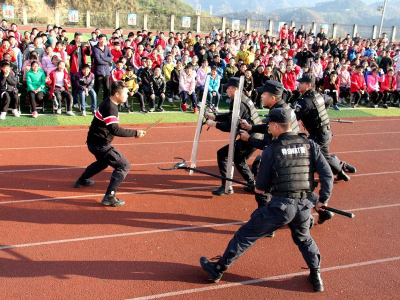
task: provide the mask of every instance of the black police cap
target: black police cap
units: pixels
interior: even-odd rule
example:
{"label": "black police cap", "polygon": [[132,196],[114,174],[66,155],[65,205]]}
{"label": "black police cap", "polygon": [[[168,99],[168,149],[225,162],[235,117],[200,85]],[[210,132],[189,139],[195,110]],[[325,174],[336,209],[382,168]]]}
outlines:
{"label": "black police cap", "polygon": [[275,108],[270,111],[267,117],[264,121],[265,121],[265,123],[273,122],[280,123],[291,123],[291,112],[289,109],[283,108]]}
{"label": "black police cap", "polygon": [[306,73],[304,74],[303,74],[302,78],[301,78],[297,80],[300,83],[304,83],[302,82],[308,83],[312,83],[314,80],[311,74]]}
{"label": "black police cap", "polygon": [[269,92],[270,94],[277,95],[282,95],[284,90],[284,88],[283,84],[277,81],[269,80],[261,87],[258,87],[257,90],[260,93]]}
{"label": "black police cap", "polygon": [[228,82],[223,86],[226,88],[230,87],[228,86],[239,87],[239,80],[241,80],[237,77],[233,77],[229,78]]}

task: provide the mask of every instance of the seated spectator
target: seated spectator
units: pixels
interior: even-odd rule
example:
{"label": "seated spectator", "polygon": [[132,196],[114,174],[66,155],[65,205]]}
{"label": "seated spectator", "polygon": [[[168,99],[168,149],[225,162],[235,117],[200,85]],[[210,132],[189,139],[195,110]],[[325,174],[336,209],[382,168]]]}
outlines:
{"label": "seated spectator", "polygon": [[311,68],[315,77],[316,80],[315,85],[316,90],[323,85],[323,69],[320,61],[320,57],[319,56],[315,56],[317,57],[314,57],[314,61],[311,65]]}
{"label": "seated spectator", "polygon": [[354,99],[354,103],[351,108],[353,108],[357,107],[362,96],[362,95],[367,94],[367,89],[364,76],[363,73],[363,67],[359,65],[359,66],[356,67],[356,72],[352,75],[351,80],[350,93],[353,95]]}
{"label": "seated spectator", "polygon": [[42,104],[46,90],[46,76],[44,71],[39,67],[39,63],[36,60],[32,61],[29,69],[26,73],[26,78],[28,94],[31,106],[32,116],[33,118],[37,118],[38,114],[36,110],[36,103]]}
{"label": "seated spectator", "polygon": [[[148,58],[143,58],[142,61],[142,66],[140,74],[141,85],[141,89],[146,96],[149,102],[149,100],[152,93],[153,95],[153,69],[151,68],[152,64],[151,60],[147,59]],[[154,112],[154,107],[153,110]]]}
{"label": "seated spectator", "polygon": [[[166,87],[166,83],[164,78],[162,75],[160,66],[156,66],[154,69],[154,74],[152,79],[153,81],[152,90],[150,96],[150,112],[153,112],[155,108],[155,98],[157,97],[159,98],[157,107],[157,111],[159,112],[163,112],[164,110],[162,106],[165,100]],[[148,60],[147,63],[151,62],[151,60]]]}
{"label": "seated spectator", "polygon": [[58,53],[60,56],[61,60],[63,60],[67,65],[68,61],[68,57],[67,53],[65,49],[65,45],[61,42],[57,42],[55,48],[53,50],[54,53]]}
{"label": "seated spectator", "polygon": [[291,62],[287,65],[286,70],[282,77],[282,82],[284,86],[287,91],[286,103],[291,104],[293,104],[297,99],[300,95],[297,91],[297,76],[299,75],[300,71],[300,67],[296,65],[297,66],[294,66],[292,61],[289,61]]}
{"label": "seated spectator", "polygon": [[115,63],[120,60],[120,59],[123,55],[121,48],[120,42],[114,42],[113,45],[113,49],[111,51],[112,57],[113,55],[113,60]]}
{"label": "seated spectator", "polygon": [[[45,72],[47,76],[54,70],[57,68],[58,60],[61,60],[61,57],[59,53],[53,53],[53,49],[51,45],[50,45],[46,47],[46,52],[43,57],[42,60],[42,67]],[[56,64],[53,63],[52,60],[55,55],[58,59]]]}
{"label": "seated spectator", "polygon": [[229,78],[234,77],[235,75],[238,71],[238,69],[235,64],[235,57],[234,59],[233,57],[229,59],[229,63],[224,70],[223,75],[223,80],[221,80],[225,83],[228,82]]}
{"label": "seated spectator", "polygon": [[16,62],[17,61],[17,57],[14,51],[11,49],[9,40],[7,39],[3,39],[2,44],[0,48],[0,61],[4,60],[3,59],[3,55],[6,53],[8,53],[10,54],[12,59],[11,60],[12,62]]}
{"label": "seated spectator", "polygon": [[249,69],[248,68],[245,72],[245,76],[243,92],[248,98],[253,99],[254,83],[252,73],[253,72]]}
{"label": "seated spectator", "polygon": [[20,114],[18,110],[18,105],[19,103],[18,98],[17,81],[15,76],[11,69],[10,63],[4,60],[1,65],[0,78],[0,120],[5,120],[8,108],[11,106],[13,115],[16,117],[20,117]]}
{"label": "seated spectator", "polygon": [[38,36],[36,36],[33,41],[33,44],[31,44],[28,46],[24,52],[23,59],[26,60],[29,58],[29,54],[33,51],[34,51],[37,53],[39,61],[41,61],[43,56],[45,52],[42,43],[42,38]]}
{"label": "seated spectator", "polygon": [[82,67],[81,71],[76,74],[74,84],[80,99],[80,101],[82,116],[86,116],[86,97],[91,96],[91,110],[93,115],[97,107],[97,97],[96,93],[93,88],[94,84],[94,74],[90,70],[90,66],[86,64]]}
{"label": "seated spectator", "polygon": [[[126,73],[122,76],[122,81],[124,81],[128,88],[128,96],[133,97],[137,97],[139,101],[140,105],[140,112],[143,113],[147,113],[144,102],[144,98],[142,94],[139,91],[139,85],[137,80],[137,76],[134,74],[134,70],[133,67],[129,66],[126,69]],[[128,113],[130,112],[130,108],[128,103],[127,102],[129,101],[125,102],[125,108]]]}
{"label": "seated spectator", "polygon": [[123,69],[124,65],[124,63],[120,60],[116,62],[115,69],[112,70],[111,75],[111,83],[117,81],[121,81],[123,76],[124,73],[125,75],[125,70]]}
{"label": "seated spectator", "polygon": [[390,99],[391,95],[395,96],[397,88],[397,83],[396,78],[394,75],[394,71],[391,67],[387,70],[387,74],[383,75],[383,77],[380,89],[383,94],[384,94],[383,101],[383,107],[388,109],[388,105],[390,104]]}
{"label": "seated spectator", "polygon": [[176,65],[172,72],[171,73],[171,77],[170,92],[169,97],[171,98],[180,99],[179,96],[180,93],[179,88],[179,82],[180,74],[183,70],[183,65],[181,60],[178,60]]}
{"label": "seated spectator", "polygon": [[[382,76],[381,78],[380,73],[381,70],[378,68],[373,68],[371,74],[367,76],[367,86],[368,92],[370,96],[370,103],[371,107],[377,108],[383,98],[383,92],[380,91],[380,87],[379,84],[382,80]],[[383,74],[383,69],[382,72]]]}
{"label": "seated spectator", "polygon": [[65,62],[59,61],[57,69],[51,72],[46,84],[50,86],[50,96],[53,100],[53,109],[56,109],[57,114],[61,114],[61,107],[63,98],[66,102],[66,113],[68,116],[72,116],[76,115],[72,111],[73,98],[69,90],[71,86],[70,77],[65,67]]}
{"label": "seated spectator", "polygon": [[192,67],[191,64],[188,64],[183,71],[180,72],[179,83],[179,92],[181,93],[182,97],[182,102],[181,107],[184,112],[187,110],[187,99],[190,98],[192,102],[193,112],[196,113],[198,112],[196,98],[195,90],[196,82],[195,76],[197,75],[192,71]]}
{"label": "seated spectator", "polygon": [[340,110],[340,109],[337,105],[339,95],[340,91],[340,81],[335,71],[332,71],[329,76],[325,77],[323,86],[322,90],[324,91],[324,94],[328,95],[332,98],[333,102],[333,108],[336,110]]}
{"label": "seated spectator", "polygon": [[207,60],[203,60],[203,61],[200,68],[197,70],[196,77],[196,88],[200,91],[199,95],[199,99],[203,99],[203,95],[205,86],[205,83],[207,75],[211,73],[211,69],[208,65],[208,61]]}
{"label": "seated spectator", "polygon": [[[221,77],[218,75],[218,71],[216,66],[215,66],[211,68],[211,74],[210,78],[208,91],[207,96],[207,105],[208,107],[212,107],[214,106],[214,110],[216,112],[218,112],[218,107],[220,99],[220,95],[219,91],[220,85],[220,81]],[[214,105],[213,104],[212,105],[213,99],[215,99]]]}
{"label": "seated spectator", "polygon": [[221,78],[223,77],[224,69],[226,68],[226,64],[224,60],[221,60],[220,56],[218,55],[214,55],[213,59],[210,64],[210,66],[211,68],[215,66],[217,69],[218,74]]}

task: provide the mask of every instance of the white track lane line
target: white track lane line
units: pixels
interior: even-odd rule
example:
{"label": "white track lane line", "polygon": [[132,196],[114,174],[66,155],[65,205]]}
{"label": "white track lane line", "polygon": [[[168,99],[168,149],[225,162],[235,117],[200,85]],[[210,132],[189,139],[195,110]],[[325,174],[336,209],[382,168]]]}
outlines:
{"label": "white track lane line", "polygon": [[[183,231],[188,230],[217,227],[237,225],[242,225],[248,221],[238,221],[236,222],[223,223],[215,224],[209,224],[194,226],[188,226],[173,228],[162,229],[132,232],[123,233],[106,235],[67,239],[38,242],[32,243],[20,244],[1,246],[0,250],[10,249],[17,248],[22,248],[46,245],[57,244],[61,244],[75,242],[94,240],[112,238],[141,235],[149,234],[153,234],[163,232]],[[400,203],[398,204],[385,205],[370,207],[358,208],[347,210],[351,212],[354,211],[372,210],[388,208],[399,207]]]}
{"label": "white track lane line", "polygon": [[[8,170],[0,170],[0,174],[3,173],[24,172],[45,171],[58,170],[79,169],[86,168],[86,166],[79,166],[75,167],[70,167],[48,168],[32,169]],[[362,150],[346,151],[338,152],[334,152],[337,154],[356,153],[360,153],[390,151],[399,151],[400,149],[400,148],[390,148],[388,149],[380,149]],[[165,164],[175,163],[178,161],[171,161],[167,162],[162,162],[146,163],[138,164],[132,163],[132,167],[137,166],[158,165],[162,165]],[[215,161],[215,159],[212,159],[208,160],[198,160],[198,162],[211,162]],[[251,157],[250,160],[252,159]],[[191,161],[186,161],[189,162]]]}
{"label": "white track lane line", "polygon": [[[70,196],[52,197],[46,198],[28,199],[22,200],[4,201],[0,201],[0,205],[9,204],[15,204],[31,202],[50,201],[54,200],[71,199],[89,198],[94,197],[104,196],[104,194],[85,194],[83,195]],[[146,194],[165,192],[173,191],[196,190],[198,190],[218,187],[220,186],[205,186],[201,187],[195,187],[176,189],[149,190],[130,192],[119,192],[118,195]],[[377,175],[398,174],[400,171],[393,171],[389,172],[378,172],[374,173],[356,174],[351,174],[352,177],[357,177]],[[7,191],[14,190],[7,187]],[[238,186],[237,184],[232,186]]]}
{"label": "white track lane line", "polygon": [[[89,130],[87,129],[62,129],[56,130],[58,129],[40,130],[11,130],[13,131],[3,130],[0,126],[0,134],[5,133],[32,133],[53,132],[76,132],[83,131],[87,132]],[[395,119],[391,119],[382,117],[383,118],[371,120],[357,120],[357,118],[353,118],[352,120],[356,123],[371,122],[377,122],[396,121],[400,121],[400,119],[399,118]],[[177,125],[177,126],[166,127],[160,126],[156,126],[151,130],[158,129],[182,128],[196,128],[196,126],[186,125],[184,125],[185,123],[182,123],[182,126]],[[134,127],[130,124],[123,124],[124,126],[129,127]],[[152,123],[147,123],[145,124],[138,124],[139,126],[151,124]],[[333,125],[337,123],[338,122],[332,122],[331,125]],[[343,120],[351,119],[352,118],[347,118]],[[192,123],[193,122],[186,122],[187,123],[185,124]]]}
{"label": "white track lane line", "polygon": [[[309,271],[302,272],[286,274],[275,276],[256,279],[233,283],[214,285],[201,288],[197,288],[165,293],[134,298],[128,300],[147,300],[168,297],[191,294],[209,291],[235,287],[239,286],[256,284],[271,281],[277,281],[298,276],[308,275]],[[322,268],[322,272],[334,271],[338,270],[347,269],[378,264],[391,262],[400,260],[400,256],[392,257],[374,260],[360,262],[351,264]],[[205,279],[207,275],[203,273]]]}

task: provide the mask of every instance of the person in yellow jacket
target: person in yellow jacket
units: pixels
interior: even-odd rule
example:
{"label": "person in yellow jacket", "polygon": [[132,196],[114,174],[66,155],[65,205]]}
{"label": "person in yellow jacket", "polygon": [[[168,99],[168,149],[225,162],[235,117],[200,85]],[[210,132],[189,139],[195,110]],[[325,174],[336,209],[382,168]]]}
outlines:
{"label": "person in yellow jacket", "polygon": [[[136,75],[134,73],[133,67],[127,65],[125,74],[122,75],[122,81],[127,85],[128,89],[128,97],[132,97],[135,96],[139,101],[141,109],[140,112],[143,113],[147,113],[147,111],[145,108],[144,99],[143,95],[139,92],[139,88],[138,79]],[[131,112],[129,105],[127,100],[125,103],[125,108],[128,113]]]}
{"label": "person in yellow jacket", "polygon": [[237,54],[235,59],[236,63],[238,63],[240,59],[241,60],[245,61],[249,54],[249,53],[250,52],[246,51],[245,46],[246,45],[242,44],[240,45],[240,49]]}
{"label": "person in yellow jacket", "polygon": [[249,66],[249,65],[254,63],[255,57],[255,47],[253,46],[251,46],[247,52],[246,50],[247,54],[247,55],[245,59],[244,58],[244,63]]}

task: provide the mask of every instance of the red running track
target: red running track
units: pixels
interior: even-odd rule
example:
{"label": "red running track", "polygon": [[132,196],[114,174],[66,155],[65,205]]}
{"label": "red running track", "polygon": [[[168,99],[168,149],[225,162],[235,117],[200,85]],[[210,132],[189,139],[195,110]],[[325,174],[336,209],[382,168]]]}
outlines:
{"label": "red running track", "polygon": [[[304,263],[286,228],[279,230],[274,239],[262,239],[231,267],[219,284],[210,284],[199,265],[200,256],[211,257],[222,253],[230,239],[242,222],[247,220],[256,206],[253,196],[242,192],[240,186],[235,186],[235,195],[220,197],[211,196],[210,191],[220,183],[213,178],[197,174],[192,177],[182,170],[163,172],[157,169],[158,165],[169,166],[174,163],[173,156],[181,156],[189,159],[195,130],[194,124],[164,124],[154,128],[144,139],[115,139],[114,143],[134,165],[119,191],[119,196],[128,202],[121,208],[102,207],[100,201],[108,183],[111,171],[107,170],[95,177],[96,183],[92,188],[73,189],[73,182],[93,159],[85,147],[86,127],[2,128],[0,134],[2,145],[0,149],[0,208],[1,214],[0,251],[0,299],[126,299],[142,297],[146,299],[158,298],[197,299],[291,299],[295,298],[352,299],[398,299],[400,249],[398,188],[400,184],[399,144],[400,140],[399,118],[381,118],[376,119],[357,119],[355,125],[332,123],[334,135],[331,150],[341,158],[355,165],[358,171],[348,183],[340,182],[335,184],[331,205],[354,213],[357,217],[350,219],[339,216],[321,226],[314,226],[312,234],[321,250],[323,275],[326,291],[322,294],[314,294],[308,281]],[[217,173],[216,150],[228,142],[228,135],[214,130],[202,132],[197,167]]]}

